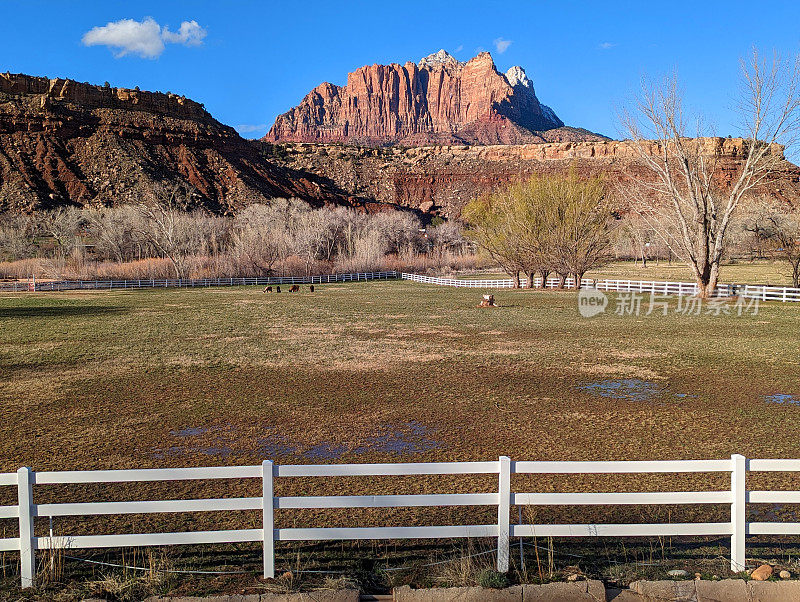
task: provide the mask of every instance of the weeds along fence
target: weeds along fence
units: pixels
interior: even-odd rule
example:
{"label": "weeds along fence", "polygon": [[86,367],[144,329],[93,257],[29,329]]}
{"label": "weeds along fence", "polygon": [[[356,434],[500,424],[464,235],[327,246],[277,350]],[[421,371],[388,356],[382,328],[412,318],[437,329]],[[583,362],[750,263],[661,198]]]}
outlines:
{"label": "weeds along fence", "polygon": [[371,272],[325,275],[302,277],[266,277],[199,279],[149,279],[127,280],[73,280],[0,283],[0,291],[13,292],[112,289],[178,288],[267,285],[316,284],[375,280],[398,279],[398,274],[395,270],[384,272]]}
{"label": "weeds along fence", "polygon": [[[0,519],[19,519],[18,537],[0,539],[0,552],[19,551],[22,586],[34,586],[37,550],[54,550],[259,542],[263,547],[263,570],[266,577],[275,576],[275,541],[442,539],[457,538],[497,538],[497,569],[502,572],[509,571],[510,537],[586,537],[731,536],[730,566],[735,572],[745,569],[745,535],[800,535],[800,523],[776,522],[747,522],[747,504],[787,504],[800,502],[800,491],[747,491],[745,475],[749,472],[800,472],[800,460],[747,459],[739,454],[720,460],[624,461],[513,461],[504,456],[495,461],[473,462],[304,465],[274,465],[270,460],[256,466],[41,472],[22,467],[15,473],[0,474],[0,486],[17,487],[18,504],[0,507]],[[35,522],[37,518],[169,513],[230,512],[259,510],[262,526],[248,529],[163,533],[67,535],[38,536]],[[448,494],[342,495],[275,497],[273,487],[275,479],[303,477],[364,477],[411,475],[497,475],[497,489],[492,492]],[[297,509],[436,507],[447,506],[485,506],[497,508],[497,521],[491,524],[469,525],[275,528],[275,512]],[[36,503],[35,489],[43,485],[106,484],[106,491],[112,492],[114,483],[169,481],[211,481],[217,479],[254,479],[261,482],[260,497],[139,501]],[[513,492],[512,474],[601,474],[663,473],[728,473],[731,488],[717,491],[604,493],[600,492],[566,493]],[[561,524],[511,524],[511,506],[678,505],[714,504],[730,506],[730,521],[713,523]]]}
{"label": "weeds along fence", "polygon": [[[699,293],[696,283],[684,282],[646,281],[611,279],[595,279],[583,278],[580,288],[591,288],[603,291],[627,292],[663,295],[691,296]],[[720,284],[716,290],[716,296],[721,297],[739,296],[744,298],[790,302],[800,302],[800,288],[776,287],[762,285],[732,284]],[[483,280],[439,278],[406,273],[399,275],[403,280],[445,286],[475,288],[513,288],[515,282],[510,279],[491,279]],[[546,288],[555,289],[559,287],[559,279],[550,277],[546,283]],[[568,278],[563,285],[567,288],[575,289],[575,278]],[[534,280],[534,288],[542,288],[542,279],[538,276]],[[519,283],[524,288],[527,283],[527,279],[522,278]]]}

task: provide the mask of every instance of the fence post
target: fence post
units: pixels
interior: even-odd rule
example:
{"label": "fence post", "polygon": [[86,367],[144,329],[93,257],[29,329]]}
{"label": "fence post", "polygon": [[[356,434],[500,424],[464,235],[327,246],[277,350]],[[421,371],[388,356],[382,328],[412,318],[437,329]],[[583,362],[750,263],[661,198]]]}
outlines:
{"label": "fence post", "polygon": [[746,498],[746,486],[745,482],[746,460],[744,456],[735,453],[731,458],[731,490],[732,494],[731,513],[731,525],[732,529],[731,544],[731,571],[738,572],[745,569],[745,540],[746,524],[745,520]]}
{"label": "fence post", "polygon": [[274,503],[273,480],[273,462],[265,459],[262,463],[263,503],[263,556],[264,578],[274,578],[275,574],[274,559]]}
{"label": "fence post", "polygon": [[25,588],[34,586],[35,566],[35,559],[33,521],[33,514],[32,510],[33,498],[32,494],[33,474],[30,468],[22,467],[17,471],[18,487],[19,527],[21,586]]}
{"label": "fence post", "polygon": [[508,572],[509,568],[510,544],[509,532],[510,528],[510,507],[511,503],[510,474],[511,462],[509,457],[502,455],[499,459],[498,515],[497,563],[497,571],[503,573]]}

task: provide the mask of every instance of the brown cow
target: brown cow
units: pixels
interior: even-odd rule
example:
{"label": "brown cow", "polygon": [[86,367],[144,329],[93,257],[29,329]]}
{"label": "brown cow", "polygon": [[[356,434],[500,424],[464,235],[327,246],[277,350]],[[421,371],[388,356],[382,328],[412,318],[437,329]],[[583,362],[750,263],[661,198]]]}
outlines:
{"label": "brown cow", "polygon": [[263,292],[265,293],[272,292],[273,290],[271,285],[265,288]]}
{"label": "brown cow", "polygon": [[289,292],[299,292],[300,290],[300,286],[295,284],[290,287]]}

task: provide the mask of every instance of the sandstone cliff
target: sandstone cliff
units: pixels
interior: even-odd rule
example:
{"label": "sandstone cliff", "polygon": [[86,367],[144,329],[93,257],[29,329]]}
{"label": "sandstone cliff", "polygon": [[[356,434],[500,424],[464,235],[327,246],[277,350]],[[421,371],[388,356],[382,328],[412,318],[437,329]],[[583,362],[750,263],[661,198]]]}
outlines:
{"label": "sandstone cliff", "polygon": [[[634,175],[640,178],[647,177],[629,143],[619,141],[480,146],[437,146],[413,148],[362,148],[308,144],[286,145],[286,165],[298,170],[325,175],[336,187],[354,196],[419,210],[430,215],[457,217],[465,203],[479,195],[535,174],[562,173],[572,169],[585,176],[600,174],[611,184],[624,181]],[[706,138],[699,140],[708,154],[720,154],[716,176],[721,185],[730,182],[738,173],[743,143],[742,139]],[[764,185],[765,191],[778,198],[800,202],[800,167],[784,160],[778,173]],[[782,149],[776,145],[772,151],[782,157]]]}
{"label": "sandstone cliff", "polygon": [[[0,74],[0,210],[29,211],[67,204],[90,206],[137,202],[146,196],[157,181],[186,181],[196,190],[194,204],[219,213],[231,212],[251,202],[261,202],[276,196],[295,196],[317,205],[328,203],[357,207],[371,211],[403,207],[431,215],[458,216],[464,204],[475,196],[533,174],[577,170],[582,174],[603,174],[612,184],[640,171],[634,152],[625,142],[603,141],[471,146],[464,145],[369,147],[299,143],[276,144],[244,140],[232,129],[215,121],[202,105],[180,96],[89,85],[67,80]],[[699,141],[721,157],[717,176],[723,183],[736,175],[742,150],[742,140],[714,138]],[[780,173],[768,184],[770,194],[796,201],[800,187],[800,168],[784,161]],[[419,73],[434,64],[437,69],[467,69],[436,55],[416,66]],[[432,113],[442,123],[449,122],[452,107],[441,107]],[[524,72],[512,70],[503,77],[517,87],[524,78]],[[549,120],[547,107],[539,104],[543,116]]]}
{"label": "sandstone cliff", "polygon": [[223,213],[245,204],[278,196],[296,196],[317,202],[348,202],[322,179],[274,165],[252,142],[243,139],[231,128],[218,123],[200,104],[181,96],[91,85],[63,79],[52,79],[0,73],[0,210],[28,211],[66,204],[87,205],[107,205],[138,201],[144,197],[156,182],[183,180],[196,190],[195,204]]}
{"label": "sandstone cliff", "polygon": [[602,136],[574,128],[566,128],[553,110],[539,102],[531,82],[521,67],[513,67],[505,74],[498,72],[489,53],[484,52],[464,64],[442,50],[415,63],[364,66],[349,74],[345,87],[324,82],[309,93],[298,106],[277,118],[264,141],[316,142],[321,143],[342,142],[373,146],[396,144],[415,146],[434,144],[513,144],[550,141],[586,140],[603,140]]}

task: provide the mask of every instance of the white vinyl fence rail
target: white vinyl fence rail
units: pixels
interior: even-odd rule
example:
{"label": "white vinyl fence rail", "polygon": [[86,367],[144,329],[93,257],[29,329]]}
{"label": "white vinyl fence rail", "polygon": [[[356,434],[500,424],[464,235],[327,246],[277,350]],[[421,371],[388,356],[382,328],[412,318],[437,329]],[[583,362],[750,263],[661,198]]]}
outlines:
{"label": "white vinyl fence rail", "polygon": [[[48,549],[76,549],[259,542],[263,545],[263,568],[265,577],[275,576],[274,541],[434,539],[485,537],[497,538],[497,569],[504,572],[509,569],[510,537],[548,536],[561,537],[635,536],[731,536],[731,569],[737,571],[745,569],[745,535],[800,535],[800,523],[772,522],[746,522],[747,504],[799,503],[800,491],[747,491],[745,480],[747,471],[800,472],[800,460],[748,460],[735,454],[726,460],[628,461],[513,461],[504,456],[495,461],[475,462],[311,465],[275,465],[269,460],[258,466],[41,472],[22,467],[17,473],[0,474],[0,486],[17,486],[18,505],[0,507],[0,519],[19,519],[19,536],[0,539],[0,551],[19,551],[22,586],[34,585],[36,551]],[[262,528],[168,533],[36,536],[33,521],[38,517],[85,516],[226,511],[261,511]],[[36,503],[35,486],[49,485],[197,480],[208,481],[216,479],[260,479],[262,495],[258,497],[151,501]],[[405,495],[309,496],[274,497],[273,480],[288,477],[359,477],[421,475],[470,475],[497,474],[497,491],[485,493]],[[275,528],[274,510],[348,508],[437,507],[443,506],[488,506],[497,508],[497,521],[491,524],[471,525]],[[723,504],[730,507],[730,521],[716,523],[606,524],[510,524],[510,506],[644,505]],[[594,473],[620,474],[643,473],[729,473],[731,488],[718,491],[578,493],[513,492],[512,474],[590,474]]]}
{"label": "white vinyl fence rail", "polygon": [[[590,288],[606,291],[649,293],[660,295],[673,295],[684,296],[697,294],[698,288],[695,283],[687,282],[643,281],[619,279],[596,279],[584,278],[581,282],[581,288]],[[745,298],[788,302],[792,301],[800,302],[800,289],[796,288],[759,285],[733,284],[719,284],[716,290],[717,297],[739,296]],[[433,277],[407,273],[400,273],[402,280],[445,286],[475,288],[513,288],[513,279],[453,279]],[[559,279],[554,276],[547,279],[546,288],[554,289],[558,287]],[[568,288],[575,288],[574,278],[567,278],[564,285]],[[543,283],[539,276],[534,279],[534,288],[541,288]],[[525,287],[528,279],[520,278],[521,287]]]}
{"label": "white vinyl fence rail", "polygon": [[50,291],[99,289],[179,288],[259,285],[312,284],[393,279],[399,278],[396,271],[372,272],[322,275],[303,277],[262,277],[240,278],[190,279],[148,279],[126,280],[72,280],[0,283],[0,291],[14,292],[35,291]]}

